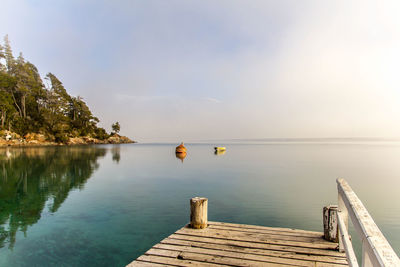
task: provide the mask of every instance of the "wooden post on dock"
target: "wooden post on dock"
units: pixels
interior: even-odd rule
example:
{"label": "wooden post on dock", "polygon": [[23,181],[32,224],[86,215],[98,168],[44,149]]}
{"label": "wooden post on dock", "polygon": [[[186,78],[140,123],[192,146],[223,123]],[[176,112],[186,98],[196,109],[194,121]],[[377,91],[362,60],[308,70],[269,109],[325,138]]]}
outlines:
{"label": "wooden post on dock", "polygon": [[323,209],[323,216],[324,236],[325,240],[338,243],[339,242],[338,227],[338,222],[337,218],[338,206],[336,205],[328,205],[330,206],[325,206]]}
{"label": "wooden post on dock", "polygon": [[200,197],[197,197],[190,199],[190,227],[196,229],[202,229],[207,227],[208,225],[208,199],[206,198]]}

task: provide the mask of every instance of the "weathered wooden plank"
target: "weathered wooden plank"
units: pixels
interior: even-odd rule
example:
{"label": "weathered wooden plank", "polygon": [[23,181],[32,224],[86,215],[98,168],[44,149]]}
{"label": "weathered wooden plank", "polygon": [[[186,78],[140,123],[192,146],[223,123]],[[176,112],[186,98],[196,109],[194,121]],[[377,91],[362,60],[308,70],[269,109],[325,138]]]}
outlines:
{"label": "weathered wooden plank", "polygon": [[201,254],[215,256],[219,256],[228,258],[232,258],[244,260],[252,260],[269,263],[275,263],[292,265],[301,266],[313,266],[316,265],[309,261],[305,261],[292,259],[282,258],[270,256],[249,254],[219,250],[208,248],[201,248],[186,246],[182,246],[167,244],[156,244],[153,248],[163,249]]}
{"label": "weathered wooden plank", "polygon": [[315,243],[325,243],[328,242],[321,237],[323,236],[314,237],[306,236],[288,235],[284,235],[279,233],[273,232],[265,232],[261,231],[261,232],[249,230],[251,231],[248,231],[234,230],[223,228],[211,228],[210,226],[209,230],[212,230],[220,232],[227,232],[241,234],[251,236],[262,236],[268,238],[281,240],[294,241],[308,242]]}
{"label": "weathered wooden plank", "polygon": [[163,249],[170,250],[203,254],[215,256],[218,256],[230,258],[235,258],[245,260],[252,260],[269,263],[276,263],[289,265],[304,266],[315,266],[315,261],[307,260],[294,259],[283,257],[278,256],[262,255],[254,254],[246,252],[231,251],[211,248],[210,247],[206,248],[194,247],[161,243],[154,246],[153,248]]}
{"label": "weathered wooden plank", "polygon": [[168,257],[163,256],[149,255],[141,255],[136,261],[145,262],[159,264],[161,264],[165,266],[170,265],[175,266],[179,266],[200,267],[213,267],[220,266],[217,264],[203,262],[200,262],[192,260],[187,260]]}
{"label": "weathered wooden plank", "polygon": [[163,263],[147,262],[140,261],[136,260],[126,266],[127,267],[146,267],[157,266],[155,267],[164,266],[177,266],[175,265],[171,265]]}
{"label": "weathered wooden plank", "polygon": [[[219,234],[223,233],[224,234],[240,235],[245,236],[251,237],[256,239],[261,238],[277,239],[282,240],[293,241],[325,244],[332,247],[336,245],[323,239],[323,235],[315,236],[306,236],[286,235],[282,235],[276,232],[272,233],[267,232],[263,232],[243,231],[238,231],[229,229],[214,227],[209,227],[198,232],[210,233],[210,235]],[[194,231],[186,226],[177,231],[193,232]]]}
{"label": "weathered wooden plank", "polygon": [[[298,237],[295,231],[289,231],[281,235],[277,234],[271,234],[271,230],[260,228],[236,227],[226,226],[214,224],[215,228],[212,227],[200,230],[192,229],[185,227],[165,239],[148,251],[143,256],[139,257],[133,266],[140,266],[139,262],[146,266],[150,264],[159,265],[186,266],[208,266],[223,265],[246,266],[280,266],[284,265],[303,266],[343,266],[347,265],[344,254],[334,250],[334,243],[323,241],[321,232],[319,237],[315,235],[315,232],[309,236],[304,236],[304,232]],[[290,239],[294,240],[280,240],[277,238]]]}
{"label": "weathered wooden plank", "polygon": [[[270,230],[252,229],[241,228],[237,228],[213,225],[208,227],[208,229],[216,230],[220,230],[236,232],[250,233],[259,234],[266,234],[275,235],[281,237],[287,238],[289,239],[295,237],[304,238],[304,240],[314,240],[318,239],[321,240],[322,234],[318,235],[312,235],[305,233],[298,233],[282,232]],[[326,242],[323,239],[322,242]]]}
{"label": "weathered wooden plank", "polygon": [[231,231],[216,230],[205,228],[207,229],[197,230],[195,231],[191,229],[186,228],[182,228],[175,233],[190,235],[210,237],[217,238],[221,238],[225,239],[243,241],[283,245],[313,248],[330,249],[337,249],[337,244],[329,242],[320,242],[325,240],[321,239],[313,241],[309,240],[306,241],[299,238],[298,240],[286,240],[283,238],[279,239],[275,236],[264,234],[238,233]]}
{"label": "weathered wooden plank", "polygon": [[211,227],[212,225],[219,226],[227,226],[237,228],[254,229],[265,230],[269,229],[269,230],[282,232],[297,233],[306,233],[312,235],[321,236],[324,234],[321,232],[304,230],[291,228],[271,227],[254,225],[240,224],[221,222],[210,221],[208,222]]}
{"label": "weathered wooden plank", "polygon": [[196,241],[192,241],[182,240],[170,238],[166,238],[159,243],[164,244],[168,244],[186,246],[194,247],[227,251],[238,253],[243,253],[259,255],[278,257],[293,259],[304,260],[329,263],[342,264],[346,265],[347,263],[346,259],[337,257],[329,256],[324,256],[305,254],[301,254],[294,252],[280,251],[265,249],[250,248],[246,247],[235,246],[224,244],[218,244]]}
{"label": "weathered wooden plank", "polygon": [[348,266],[347,264],[345,265],[340,265],[328,263],[320,262],[316,262],[315,265],[317,267],[339,267]]}
{"label": "weathered wooden plank", "polygon": [[271,262],[263,262],[252,260],[236,258],[227,257],[215,255],[211,255],[195,253],[183,251],[184,252],[178,251],[173,251],[161,249],[153,248],[146,252],[146,255],[150,255],[168,257],[176,258],[181,260],[194,261],[204,263],[212,263],[221,265],[240,266],[275,266],[279,267],[286,266],[302,266],[300,265],[294,265],[282,264]]}
{"label": "weathered wooden plank", "polygon": [[324,255],[337,257],[341,258],[345,258],[345,254],[334,250],[330,250],[314,248],[308,248],[292,246],[288,246],[272,244],[259,243],[250,241],[242,241],[223,239],[218,239],[211,237],[198,236],[181,234],[173,234],[168,238],[172,238],[182,240],[195,241],[227,245],[239,247],[255,248],[260,249],[267,249],[279,251],[293,252],[298,254],[313,255],[319,255],[323,256]]}
{"label": "weathered wooden plank", "polygon": [[374,266],[400,266],[400,260],[388,242],[375,223],[367,210],[347,182],[343,179],[337,179],[339,198],[343,200],[352,222],[355,229],[362,240],[364,253],[368,253],[368,258]]}

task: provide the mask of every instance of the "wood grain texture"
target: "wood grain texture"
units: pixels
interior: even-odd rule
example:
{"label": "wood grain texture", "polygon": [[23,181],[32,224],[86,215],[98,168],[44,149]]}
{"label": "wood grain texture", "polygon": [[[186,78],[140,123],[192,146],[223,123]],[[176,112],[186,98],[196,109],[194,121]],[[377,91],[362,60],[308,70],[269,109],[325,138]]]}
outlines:
{"label": "wood grain texture", "polygon": [[325,240],[337,243],[339,242],[338,225],[337,215],[338,211],[338,206],[336,205],[328,205],[330,206],[325,206],[323,209],[323,218],[324,236]]}
{"label": "wood grain texture", "polygon": [[337,244],[335,243],[328,242],[322,239],[322,237],[311,239],[306,239],[302,237],[292,237],[282,236],[280,237],[276,235],[253,233],[239,233],[231,231],[209,229],[209,228],[204,229],[196,231],[191,231],[193,230],[185,227],[175,232],[178,234],[195,235],[193,236],[211,237],[215,238],[231,240],[244,241],[258,243],[273,244],[290,246],[301,247],[328,249],[334,250],[337,248]]}
{"label": "wood grain texture", "polygon": [[223,244],[235,246],[239,247],[243,247],[263,249],[267,249],[279,251],[293,252],[298,254],[315,255],[320,255],[324,256],[326,255],[338,257],[345,257],[345,254],[337,251],[338,250],[332,250],[309,248],[289,246],[270,244],[261,243],[248,241],[238,241],[234,240],[218,239],[211,237],[202,237],[198,236],[175,234],[170,235],[170,239],[171,238],[183,240],[196,241],[212,243],[217,244]]}
{"label": "wood grain texture", "polygon": [[176,266],[290,266],[348,266],[345,254],[338,251],[338,244],[323,240],[323,233],[303,230],[244,225],[214,222],[210,222],[206,229],[194,229],[187,226],[180,229],[154,246],[129,266],[147,266],[153,262],[155,267],[161,264]]}
{"label": "wood grain texture", "polygon": [[299,231],[286,231],[288,232],[282,231],[277,231],[271,228],[263,229],[259,229],[243,228],[235,227],[220,225],[216,225],[209,222],[208,228],[213,229],[225,230],[242,232],[257,233],[273,234],[278,235],[284,236],[315,237],[320,238],[324,234],[320,232],[310,233],[306,233]]}
{"label": "wood grain texture", "polygon": [[194,248],[217,249],[215,250],[228,251],[238,253],[244,253],[257,255],[261,255],[294,259],[322,262],[340,264],[346,264],[346,260],[342,257],[327,256],[323,256],[310,254],[300,252],[282,251],[270,249],[253,248],[231,244],[207,243],[209,242],[193,241],[170,238],[166,238],[159,243],[164,244],[170,244],[184,246],[189,246]]}
{"label": "wood grain texture", "polygon": [[200,197],[197,197],[190,199],[190,227],[196,229],[202,229],[207,227],[208,223],[208,199],[206,198]]}
{"label": "wood grain texture", "polygon": [[275,232],[296,233],[305,233],[308,235],[315,235],[320,236],[324,235],[320,232],[304,230],[299,229],[289,228],[272,227],[255,225],[239,224],[220,222],[209,221],[209,225],[211,226],[215,225],[216,226],[225,226],[229,227],[238,228],[265,230],[271,230]]}

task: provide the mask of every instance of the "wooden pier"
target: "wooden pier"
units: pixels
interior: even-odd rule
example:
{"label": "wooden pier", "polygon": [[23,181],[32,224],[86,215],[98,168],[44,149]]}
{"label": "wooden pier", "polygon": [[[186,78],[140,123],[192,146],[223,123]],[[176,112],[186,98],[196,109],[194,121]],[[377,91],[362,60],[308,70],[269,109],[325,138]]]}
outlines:
{"label": "wooden pier", "polygon": [[139,266],[264,266],[358,266],[348,233],[348,217],[350,217],[361,238],[363,246],[362,266],[400,266],[400,260],[375,224],[365,208],[344,179],[338,179],[339,206],[330,205],[324,208],[323,212],[324,232],[318,232],[294,229],[258,226],[217,222],[211,222],[207,220],[207,198],[191,198],[191,210],[190,223],[163,240],[127,266],[130,267]]}

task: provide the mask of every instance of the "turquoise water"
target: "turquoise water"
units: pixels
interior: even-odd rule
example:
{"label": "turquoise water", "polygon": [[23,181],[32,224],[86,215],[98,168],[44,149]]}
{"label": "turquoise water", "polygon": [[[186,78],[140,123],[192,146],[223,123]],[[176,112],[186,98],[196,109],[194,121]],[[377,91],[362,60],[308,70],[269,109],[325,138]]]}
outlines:
{"label": "turquoise water", "polygon": [[[369,211],[395,250],[399,255],[400,249],[400,146],[394,144],[226,144],[227,152],[222,155],[213,155],[213,144],[187,144],[188,153],[183,162],[174,155],[174,145],[164,144],[135,144],[116,146],[99,146],[32,148],[4,148],[0,150],[0,266],[124,266],[143,253],[153,245],[187,223],[189,215],[189,198],[196,196],[209,197],[209,220],[297,228],[322,231],[322,206],[336,202],[337,194],[335,179],[341,176],[348,181]],[[355,246],[359,249],[356,233],[352,233]]]}

